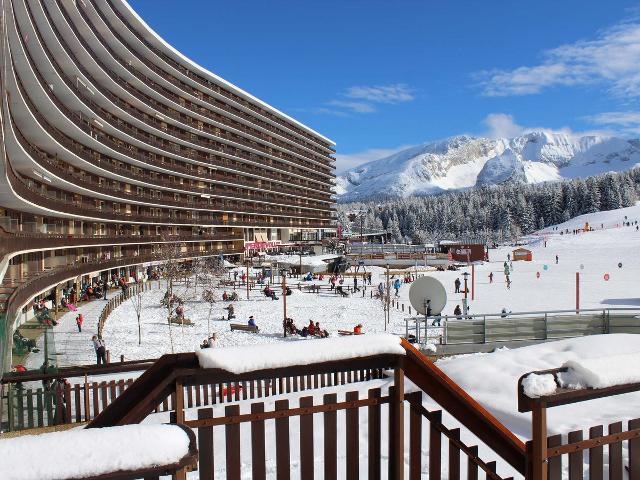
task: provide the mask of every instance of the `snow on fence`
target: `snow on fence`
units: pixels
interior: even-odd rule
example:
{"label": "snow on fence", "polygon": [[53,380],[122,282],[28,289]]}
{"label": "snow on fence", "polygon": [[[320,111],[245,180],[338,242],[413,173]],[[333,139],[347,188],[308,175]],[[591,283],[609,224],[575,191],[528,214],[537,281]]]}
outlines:
{"label": "snow on fence", "polygon": [[[5,416],[2,420],[2,430],[12,431],[91,421],[133,384],[133,378],[115,380],[72,384],[68,383],[59,388],[27,388],[15,384],[6,389],[1,399],[3,403],[2,410]],[[364,381],[373,378],[381,378],[383,374],[379,369],[368,368],[362,370],[358,376],[349,371],[336,372],[331,376],[308,376],[282,377],[250,381],[222,383],[211,383],[199,385],[185,385],[183,393],[187,407],[191,408],[241,400],[253,399],[323,387],[342,385]],[[157,404],[154,412],[170,412],[176,409],[176,395],[173,393]]]}

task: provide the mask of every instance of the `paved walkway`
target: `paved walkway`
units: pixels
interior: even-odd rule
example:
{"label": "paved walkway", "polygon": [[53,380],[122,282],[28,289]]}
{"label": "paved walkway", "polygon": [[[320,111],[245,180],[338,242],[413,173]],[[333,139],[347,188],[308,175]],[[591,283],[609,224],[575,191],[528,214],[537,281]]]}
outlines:
{"label": "paved walkway", "polygon": [[[96,359],[91,337],[97,333],[97,326],[98,318],[107,302],[99,299],[84,303],[78,307],[77,312],[70,311],[59,317],[57,326],[53,327],[55,349],[58,366],[65,366],[87,364],[93,363]],[[44,340],[42,336],[37,340],[40,351],[36,353],[32,353],[26,358],[25,366],[30,369],[36,369],[42,365],[44,358]],[[79,312],[83,314],[84,320],[81,333],[78,331],[75,319]]]}

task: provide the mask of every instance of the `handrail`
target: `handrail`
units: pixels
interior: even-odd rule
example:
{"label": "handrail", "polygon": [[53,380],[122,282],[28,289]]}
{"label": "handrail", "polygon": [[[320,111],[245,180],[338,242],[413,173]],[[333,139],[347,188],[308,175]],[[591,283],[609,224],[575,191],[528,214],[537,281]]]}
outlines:
{"label": "handrail", "polygon": [[403,338],[402,345],[406,352],[406,358],[404,363],[405,375],[435,401],[519,472],[524,474],[526,467],[526,445],[488,411],[467,393],[448,376]]}
{"label": "handrail", "polygon": [[218,369],[201,369],[195,353],[187,353],[164,355],[97,417],[87,427],[95,428],[141,422],[159,403],[176,390],[176,383],[197,385],[206,381],[229,382],[258,378],[271,378],[301,374],[309,374],[334,371],[341,368],[358,369],[364,366],[396,364],[402,368],[408,378],[514,468],[524,474],[526,465],[526,448],[524,443],[505,427],[502,423],[403,338],[402,343],[406,355],[382,355],[339,361],[305,365],[251,372],[238,375]]}

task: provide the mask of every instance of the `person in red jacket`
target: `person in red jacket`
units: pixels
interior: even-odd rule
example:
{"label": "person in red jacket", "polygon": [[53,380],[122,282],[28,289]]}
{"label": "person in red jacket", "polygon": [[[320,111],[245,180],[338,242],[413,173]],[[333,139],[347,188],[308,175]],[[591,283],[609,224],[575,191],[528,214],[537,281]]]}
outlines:
{"label": "person in red jacket", "polygon": [[81,313],[77,315],[76,319],[76,323],[78,328],[78,332],[81,332],[83,320],[83,316]]}

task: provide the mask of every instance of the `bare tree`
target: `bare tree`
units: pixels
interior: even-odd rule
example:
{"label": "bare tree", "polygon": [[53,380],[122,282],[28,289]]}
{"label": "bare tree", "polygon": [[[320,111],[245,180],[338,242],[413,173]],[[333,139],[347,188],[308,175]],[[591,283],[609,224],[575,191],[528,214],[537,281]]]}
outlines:
{"label": "bare tree", "polygon": [[142,288],[143,284],[137,284],[132,287],[129,287],[129,298],[134,308],[137,317],[138,327],[139,345],[141,345],[141,314],[143,302],[143,297],[142,293],[144,289]]}
{"label": "bare tree", "polygon": [[155,245],[155,257],[160,261],[162,270],[161,274],[166,283],[166,290],[162,303],[165,307],[167,311],[167,320],[169,332],[171,348],[171,352],[174,353],[174,343],[172,325],[172,319],[175,313],[176,308],[180,303],[179,299],[175,293],[174,289],[178,281],[183,278],[184,274],[182,263],[180,260],[184,244],[179,242],[172,242],[170,237],[168,238],[163,237],[163,242]]}
{"label": "bare tree", "polygon": [[198,277],[196,281],[203,285],[202,300],[209,304],[209,308],[207,320],[208,326],[208,336],[211,336],[210,319],[213,307],[216,302],[216,296],[215,291],[221,280],[225,278],[226,273],[224,267],[224,263],[222,259],[214,258],[207,258],[200,262],[196,277]]}

